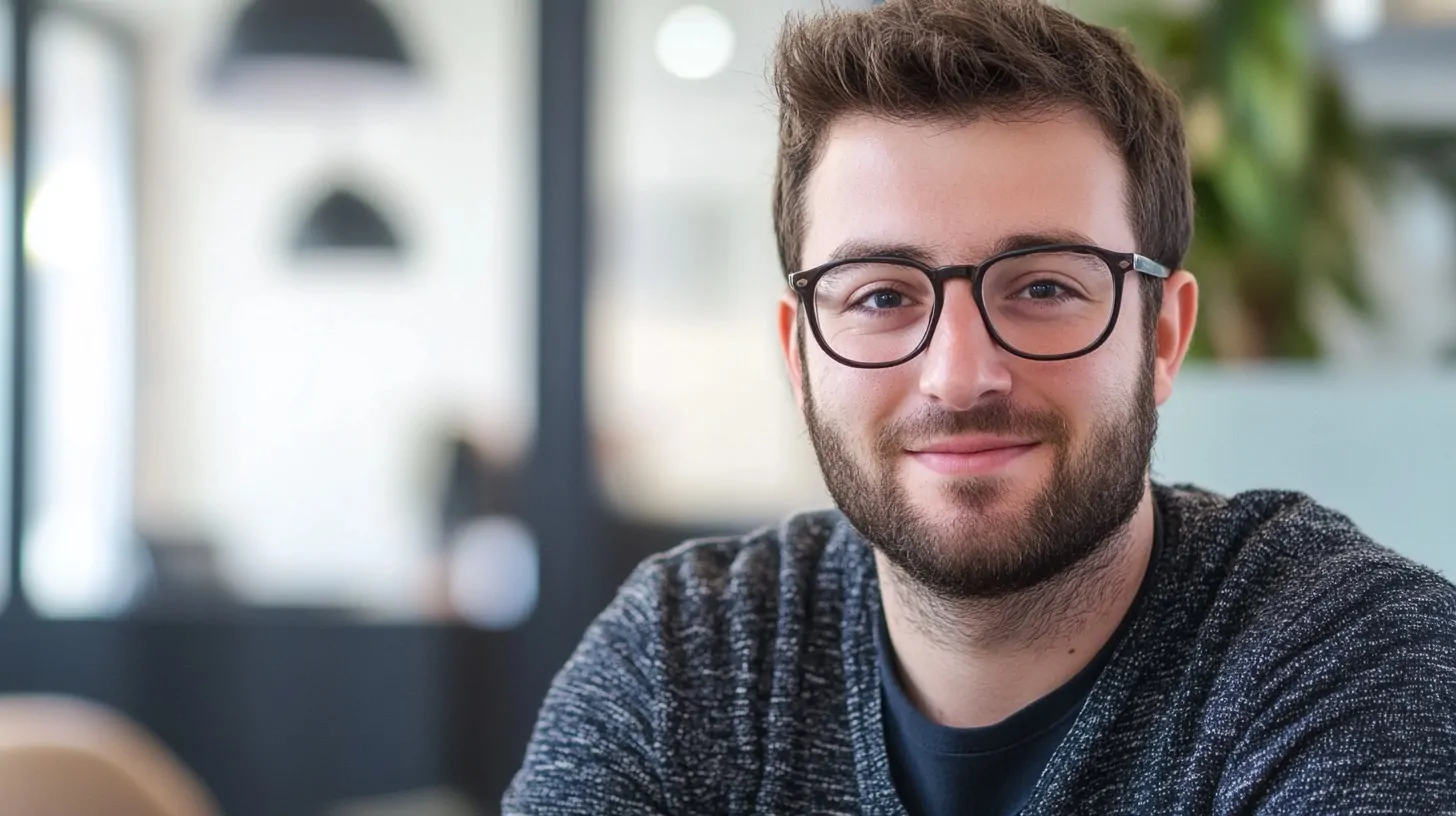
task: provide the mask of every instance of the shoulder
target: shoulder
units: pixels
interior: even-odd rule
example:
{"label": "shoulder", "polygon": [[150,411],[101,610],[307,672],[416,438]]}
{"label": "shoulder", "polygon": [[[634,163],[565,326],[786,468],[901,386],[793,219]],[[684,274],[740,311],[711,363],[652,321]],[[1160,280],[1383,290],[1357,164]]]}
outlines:
{"label": "shoulder", "polygon": [[670,687],[709,682],[746,653],[768,656],[767,646],[786,634],[796,634],[811,626],[810,621],[837,621],[845,605],[846,570],[866,558],[848,522],[836,511],[826,510],[797,514],[743,535],[695,539],[650,557],[638,565],[588,631],[585,641],[640,655],[660,684]]}
{"label": "shoulder", "polygon": [[1297,606],[1322,602],[1344,607],[1388,599],[1393,601],[1413,594],[1429,596],[1436,603],[1450,603],[1456,596],[1456,588],[1439,574],[1404,557],[1368,537],[1351,519],[1299,492],[1262,490],[1226,496],[1186,486],[1158,488],[1159,504],[1177,551],[1172,557],[1186,571],[1196,572],[1199,579],[1224,591],[1248,596],[1249,601],[1283,602]]}
{"label": "shoulder", "polygon": [[815,581],[823,571],[837,572],[848,554],[845,540],[848,524],[837,511],[824,510],[795,514],[778,523],[741,535],[692,540],[642,561],[620,591],[638,604],[664,613],[753,604],[753,600],[775,597],[789,586]]}
{"label": "shoulder", "polygon": [[695,540],[642,561],[591,625],[548,692],[523,766],[506,798],[510,812],[706,812],[723,808],[683,803],[715,802],[745,771],[733,758],[752,754],[758,747],[743,740],[742,713],[762,711],[760,679],[773,676],[775,653],[766,647],[782,629],[782,598],[793,597],[794,588],[825,580],[846,547],[842,518],[832,511],[801,514],[746,535]]}
{"label": "shoulder", "polygon": [[1300,492],[1279,490],[1254,490],[1231,495],[1224,495],[1188,485],[1155,487],[1159,505],[1173,533],[1204,547],[1213,545],[1216,551],[1238,556],[1250,546],[1272,548],[1293,557],[1329,554],[1349,549],[1366,549],[1373,544],[1347,517]]}
{"label": "shoulder", "polygon": [[1160,504],[1178,541],[1175,559],[1186,582],[1207,592],[1209,620],[1224,630],[1240,633],[1237,651],[1249,659],[1286,668],[1304,658],[1352,670],[1366,656],[1399,652],[1429,666],[1444,666],[1456,672],[1456,586],[1437,573],[1368,538],[1350,519],[1301,493],[1284,491],[1252,491],[1227,497],[1187,487],[1160,489]]}

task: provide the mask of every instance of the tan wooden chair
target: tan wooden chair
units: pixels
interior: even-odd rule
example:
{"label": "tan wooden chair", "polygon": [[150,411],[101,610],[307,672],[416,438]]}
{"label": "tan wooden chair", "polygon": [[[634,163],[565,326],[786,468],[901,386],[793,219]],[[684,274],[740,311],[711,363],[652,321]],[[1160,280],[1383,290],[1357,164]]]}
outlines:
{"label": "tan wooden chair", "polygon": [[0,696],[0,814],[7,816],[218,816],[219,809],[201,783],[154,737],[119,714],[101,706],[78,699],[52,696]]}

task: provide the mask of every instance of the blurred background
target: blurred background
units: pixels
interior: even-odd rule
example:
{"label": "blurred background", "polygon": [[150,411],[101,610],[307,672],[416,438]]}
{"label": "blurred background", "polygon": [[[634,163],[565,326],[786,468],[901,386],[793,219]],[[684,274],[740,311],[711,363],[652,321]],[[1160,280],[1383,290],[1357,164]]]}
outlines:
{"label": "blurred background", "polygon": [[[781,289],[769,212],[776,130],[764,63],[785,13],[819,9],[821,0],[685,3],[674,0],[10,0],[0,3],[0,237],[7,285],[0,288],[0,518],[0,699],[82,701],[136,725],[227,814],[490,814],[518,764],[542,694],[587,624],[638,560],[695,535],[742,531],[827,500],[777,353],[773,307]],[[1456,0],[1074,0],[1076,13],[1125,28],[1185,99],[1199,205],[1198,240],[1189,261],[1205,292],[1196,355],[1163,413],[1154,475],[1224,490],[1296,487],[1347,513],[1385,544],[1450,575],[1456,561],[1456,93]],[[0,731],[49,740],[45,716],[17,727],[0,707]]]}

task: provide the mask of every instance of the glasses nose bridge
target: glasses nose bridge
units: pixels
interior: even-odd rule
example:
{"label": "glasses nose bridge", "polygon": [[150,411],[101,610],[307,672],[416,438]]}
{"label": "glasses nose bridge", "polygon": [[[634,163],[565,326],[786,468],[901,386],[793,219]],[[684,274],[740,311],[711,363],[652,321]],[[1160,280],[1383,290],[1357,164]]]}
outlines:
{"label": "glasses nose bridge", "polygon": [[985,332],[993,342],[997,342],[995,333],[985,321],[987,317],[981,307],[980,303],[979,280],[985,264],[966,263],[949,265],[935,268],[928,271],[937,291],[938,306],[934,322],[925,338],[926,349],[934,342],[936,334],[942,334],[947,312],[952,309],[949,302],[950,296],[946,284],[957,279],[965,279],[968,285],[970,318],[985,325]]}
{"label": "glasses nose bridge", "polygon": [[960,278],[964,278],[974,285],[982,265],[978,264],[955,264],[935,268],[930,271],[930,276],[937,284],[942,285],[946,282]]}

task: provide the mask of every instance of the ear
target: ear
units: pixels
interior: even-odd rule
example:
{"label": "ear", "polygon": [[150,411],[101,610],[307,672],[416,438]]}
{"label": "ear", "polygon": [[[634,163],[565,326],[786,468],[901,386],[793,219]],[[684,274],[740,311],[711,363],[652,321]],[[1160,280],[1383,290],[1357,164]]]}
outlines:
{"label": "ear", "polygon": [[799,341],[798,320],[800,301],[792,292],[785,292],[780,299],[778,306],[778,328],[781,347],[797,406],[802,411],[804,403],[801,359],[799,351]]}
{"label": "ear", "polygon": [[1155,403],[1161,406],[1172,394],[1173,382],[1187,354],[1196,322],[1198,306],[1198,283],[1190,272],[1180,269],[1163,282],[1163,299],[1155,334],[1156,346],[1154,387]]}

